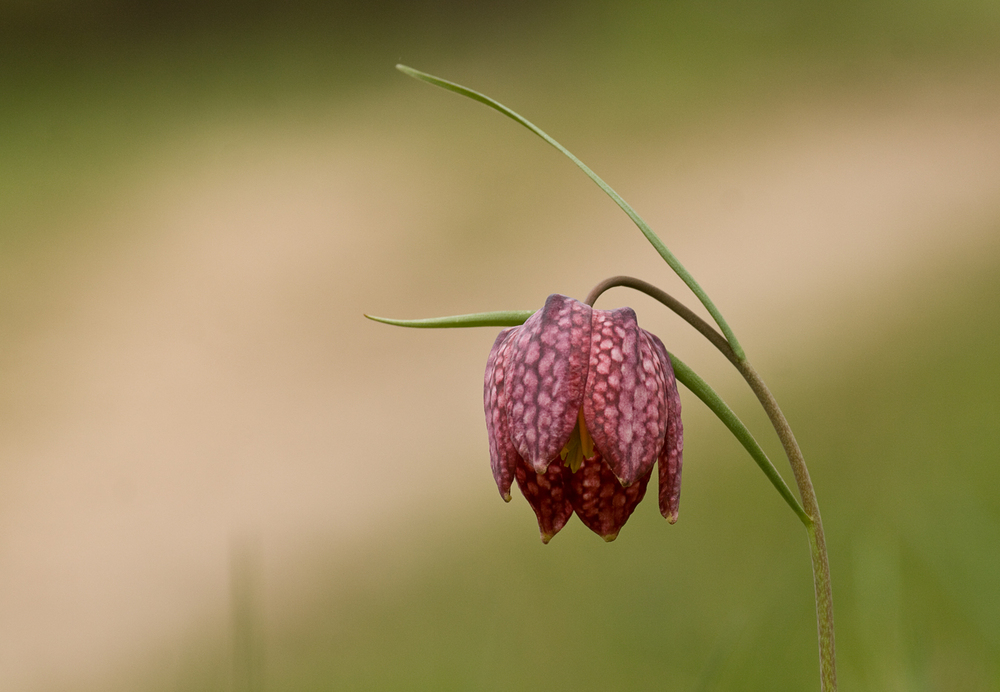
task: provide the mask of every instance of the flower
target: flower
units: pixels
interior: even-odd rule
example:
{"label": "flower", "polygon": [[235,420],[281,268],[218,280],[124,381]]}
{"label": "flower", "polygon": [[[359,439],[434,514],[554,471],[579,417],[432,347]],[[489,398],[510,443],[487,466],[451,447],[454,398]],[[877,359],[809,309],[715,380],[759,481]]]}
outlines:
{"label": "flower", "polygon": [[545,544],[560,530],[575,511],[585,525],[608,541],[613,540],[643,497],[655,462],[659,461],[659,501],[661,513],[673,524],[678,516],[683,440],[679,397],[671,360],[658,337],[638,327],[634,311],[625,307],[607,312],[555,293],[523,325],[503,330],[495,341],[485,368],[484,399],[492,471],[502,497],[508,502],[514,478],[537,516],[542,540]]}

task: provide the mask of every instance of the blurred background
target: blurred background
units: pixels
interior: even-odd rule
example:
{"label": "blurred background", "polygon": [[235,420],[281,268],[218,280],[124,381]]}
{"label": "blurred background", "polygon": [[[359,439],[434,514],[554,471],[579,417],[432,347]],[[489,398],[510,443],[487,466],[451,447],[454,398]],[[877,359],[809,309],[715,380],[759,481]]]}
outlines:
{"label": "blurred background", "polygon": [[[582,298],[601,278],[627,272],[688,296],[625,216],[580,172],[537,138],[483,106],[408,79],[392,69],[398,61],[489,93],[548,130],[628,199],[707,289],[784,407],[808,459],[825,518],[833,577],[842,690],[1000,690],[1000,5],[992,0],[823,2],[333,2],[253,0],[0,0],[0,689],[21,691],[160,690],[816,690],[818,670],[809,555],[803,529],[734,439],[684,390],[686,458],[680,523],[669,527],[648,499],[609,546],[574,520],[546,547],[520,493],[505,506],[490,475],[481,395],[483,365],[497,330],[407,331],[367,322],[362,313],[408,318],[538,306],[554,291]],[[597,307],[634,306],[641,324],[708,379],[742,416],[787,477],[787,464],[744,384],[690,328],[644,297],[616,288]]]}

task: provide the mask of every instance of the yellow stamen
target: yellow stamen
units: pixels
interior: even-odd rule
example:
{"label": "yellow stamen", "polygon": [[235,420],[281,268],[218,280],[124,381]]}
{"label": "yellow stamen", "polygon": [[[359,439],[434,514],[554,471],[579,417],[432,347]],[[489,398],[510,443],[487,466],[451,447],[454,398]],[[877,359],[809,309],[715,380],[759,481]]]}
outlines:
{"label": "yellow stamen", "polygon": [[574,473],[581,467],[584,460],[592,460],[595,456],[593,440],[587,428],[581,408],[578,414],[578,419],[569,439],[566,444],[560,452],[560,457],[566,466]]}

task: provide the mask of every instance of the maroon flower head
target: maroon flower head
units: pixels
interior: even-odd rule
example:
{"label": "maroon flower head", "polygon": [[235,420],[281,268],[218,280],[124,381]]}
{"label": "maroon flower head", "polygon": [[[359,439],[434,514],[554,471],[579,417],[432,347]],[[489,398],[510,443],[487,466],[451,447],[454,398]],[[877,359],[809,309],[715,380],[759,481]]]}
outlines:
{"label": "maroon flower head", "polygon": [[549,542],[575,511],[585,525],[609,541],[614,539],[644,494],[655,462],[659,461],[659,500],[661,513],[673,524],[678,515],[683,439],[678,391],[670,359],[659,338],[638,327],[635,314],[630,308],[602,311],[556,293],[521,326],[502,330],[491,350],[485,372],[484,400],[492,470],[502,497],[508,502],[514,478],[537,516],[543,542]]}

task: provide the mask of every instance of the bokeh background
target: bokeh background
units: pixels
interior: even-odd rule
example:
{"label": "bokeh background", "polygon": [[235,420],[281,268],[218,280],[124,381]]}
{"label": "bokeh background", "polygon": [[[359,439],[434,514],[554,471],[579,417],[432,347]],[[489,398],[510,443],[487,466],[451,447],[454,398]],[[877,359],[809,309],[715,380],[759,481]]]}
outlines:
{"label": "bokeh background", "polygon": [[[713,296],[783,405],[811,465],[830,542],[842,690],[1000,690],[1000,5],[992,0],[694,2],[328,2],[256,0],[0,0],[0,689],[17,691],[164,690],[797,690],[818,688],[812,589],[805,533],[744,452],[686,391],[684,491],[679,524],[669,527],[648,500],[609,546],[574,520],[546,547],[520,494],[505,506],[489,474],[480,377],[496,330],[406,331],[367,322],[362,312],[407,318],[539,306],[552,291],[581,297],[603,277],[626,272],[687,295],[625,216],[567,161],[529,133],[482,106],[406,78],[392,68],[399,61],[490,93],[539,124],[591,165],[636,207]],[[634,306],[642,324],[706,377],[746,420],[784,473],[787,467],[745,385],[688,327],[646,298],[615,289],[598,307]]]}

